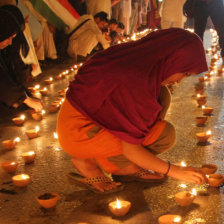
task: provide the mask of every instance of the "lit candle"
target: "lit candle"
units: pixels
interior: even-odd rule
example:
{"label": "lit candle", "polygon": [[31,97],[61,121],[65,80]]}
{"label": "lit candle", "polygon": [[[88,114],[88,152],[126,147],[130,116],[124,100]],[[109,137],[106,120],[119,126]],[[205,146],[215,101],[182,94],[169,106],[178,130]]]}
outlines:
{"label": "lit candle", "polygon": [[160,216],[158,220],[159,224],[181,224],[182,222],[182,217],[178,215],[171,214],[167,214],[167,215]]}
{"label": "lit candle", "polygon": [[113,215],[118,216],[123,216],[127,214],[130,209],[131,205],[131,202],[127,201],[121,201],[117,199],[118,200],[109,203],[109,209]]}
{"label": "lit candle", "polygon": [[39,126],[36,126],[35,129],[26,130],[26,132],[25,132],[29,139],[35,138],[38,137],[39,130]]}
{"label": "lit candle", "polygon": [[57,112],[59,108],[59,105],[57,104],[53,104],[53,103],[48,107],[48,111],[51,113]]}
{"label": "lit candle", "polygon": [[203,104],[202,109],[203,113],[206,115],[211,115],[213,111],[213,107],[205,107]]}
{"label": "lit candle", "polygon": [[45,110],[40,111],[42,112],[36,112],[31,114],[31,115],[33,119],[38,121],[42,120],[44,113],[45,115]]}
{"label": "lit candle", "polygon": [[209,136],[210,138],[212,133],[211,130],[206,131],[208,132],[204,132],[196,133],[196,137],[198,138],[198,141],[202,143],[207,142],[207,141],[209,138]]}
{"label": "lit candle", "polygon": [[40,90],[40,93],[43,95],[47,95],[48,91],[48,90],[45,86],[44,88]]}
{"label": "lit candle", "polygon": [[47,209],[54,207],[55,207],[56,204],[58,200],[59,199],[58,194],[54,193],[46,193],[37,197],[36,198],[37,202],[43,207]]}
{"label": "lit candle", "polygon": [[1,164],[2,168],[8,173],[12,173],[16,171],[18,164],[17,162],[13,161],[9,162],[5,162]]}
{"label": "lit candle", "polygon": [[55,132],[53,133],[54,139],[58,139],[58,134]]}
{"label": "lit candle", "polygon": [[51,77],[48,79],[44,80],[45,84],[49,85],[52,84],[53,80],[53,78]]}
{"label": "lit candle", "polygon": [[223,183],[224,181],[224,177],[220,174],[208,174],[210,175],[206,175],[208,179],[208,182],[209,186],[213,187],[217,187]]}
{"label": "lit candle", "polygon": [[205,95],[197,94],[197,102],[199,106],[201,106],[205,104],[206,104],[207,100],[206,102],[206,97],[208,96]]}
{"label": "lit candle", "polygon": [[27,186],[30,182],[30,178],[29,175],[25,174],[22,174],[14,176],[12,178],[14,185],[15,185],[19,187],[23,187]]}
{"label": "lit candle", "polygon": [[[207,122],[208,117],[206,116],[200,116],[196,117],[196,123],[199,125],[201,125],[205,124],[206,120]],[[203,107],[203,106],[202,105],[202,107]]]}
{"label": "lit candle", "polygon": [[215,164],[205,164],[201,166],[200,170],[205,174],[212,174],[216,172],[218,168]]}
{"label": "lit candle", "polygon": [[25,115],[21,115],[21,116],[14,118],[12,120],[15,124],[19,126],[23,125],[23,124],[25,120]]}
{"label": "lit candle", "polygon": [[22,159],[26,162],[24,163],[32,163],[34,160],[36,156],[35,152],[33,151],[29,151],[31,152],[25,152],[21,154]]}
{"label": "lit candle", "polygon": [[14,149],[17,143],[20,142],[20,138],[18,137],[13,140],[6,140],[2,141],[2,144],[5,149],[10,150]]}
{"label": "lit candle", "polygon": [[191,192],[187,191],[179,192],[175,194],[175,201],[181,206],[189,206],[194,200],[197,194],[196,189],[192,189],[192,191]]}
{"label": "lit candle", "polygon": [[187,185],[185,184],[180,184],[179,187],[183,188],[187,188]]}

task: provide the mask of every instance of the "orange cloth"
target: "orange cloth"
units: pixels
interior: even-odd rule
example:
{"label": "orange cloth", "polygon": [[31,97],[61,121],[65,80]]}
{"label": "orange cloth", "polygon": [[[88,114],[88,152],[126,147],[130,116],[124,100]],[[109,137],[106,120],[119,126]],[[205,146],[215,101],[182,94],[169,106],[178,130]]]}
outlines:
{"label": "orange cloth", "polygon": [[[65,100],[61,108],[58,116],[57,127],[58,139],[64,151],[74,157],[81,158],[92,158],[96,159],[101,166],[108,172],[112,173],[114,171],[119,169],[116,165],[111,162],[106,158],[122,154],[121,140],[106,130],[102,129],[92,138],[88,138],[87,132],[97,124],[90,120],[84,116],[79,112],[70,104],[68,100]],[[152,144],[159,136],[165,128],[166,122],[162,121],[156,124],[151,131],[147,136],[143,144],[146,145]]]}

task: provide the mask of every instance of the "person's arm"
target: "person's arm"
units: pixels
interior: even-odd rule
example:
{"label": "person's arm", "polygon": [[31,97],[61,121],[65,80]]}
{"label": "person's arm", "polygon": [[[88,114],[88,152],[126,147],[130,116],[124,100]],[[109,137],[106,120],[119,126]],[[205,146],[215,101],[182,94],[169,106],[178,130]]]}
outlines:
{"label": "person's arm", "polygon": [[[148,169],[162,174],[166,174],[171,177],[184,181],[193,183],[198,184],[204,184],[206,180],[206,179],[205,175],[195,168],[191,167],[181,167],[171,164],[169,168],[169,163],[162,160],[153,154],[143,147],[139,145],[135,145],[122,141],[122,145],[123,155],[129,159],[131,161],[137,165],[145,169]],[[167,173],[168,169],[170,171]]]}

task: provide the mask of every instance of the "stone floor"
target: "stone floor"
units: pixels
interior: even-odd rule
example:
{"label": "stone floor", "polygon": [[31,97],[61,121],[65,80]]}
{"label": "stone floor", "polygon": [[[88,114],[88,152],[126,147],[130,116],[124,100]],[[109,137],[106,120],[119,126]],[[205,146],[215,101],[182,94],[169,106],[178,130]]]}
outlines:
{"label": "stone floor", "polygon": [[[57,113],[52,114],[47,112],[42,121],[34,121],[27,112],[27,118],[23,126],[17,127],[11,122],[0,123],[0,140],[12,139],[18,136],[22,139],[13,150],[9,151],[0,146],[0,163],[12,160],[19,162],[16,174],[25,173],[29,174],[32,182],[25,188],[15,187],[11,181],[13,175],[5,173],[0,167],[0,224],[76,224],[80,222],[92,224],[156,224],[159,216],[169,213],[182,215],[184,224],[207,223],[205,224],[224,224],[224,205],[223,188],[214,188],[206,186],[197,186],[190,184],[186,184],[187,191],[194,187],[198,190],[198,195],[192,205],[183,208],[177,205],[174,199],[174,194],[182,190],[180,181],[169,179],[164,183],[159,185],[136,183],[127,183],[124,191],[108,195],[97,195],[69,183],[66,178],[66,174],[72,170],[71,159],[60,147],[57,140],[52,137],[56,127]],[[205,163],[215,163],[218,167],[218,173],[224,174],[224,166],[223,162],[224,154],[223,150],[224,134],[224,114],[223,95],[224,77],[215,75],[213,81],[206,82],[207,105],[215,108],[205,127],[197,127],[195,123],[195,117],[202,114],[201,108],[197,107],[195,96],[194,86],[198,81],[198,76],[187,78],[179,86],[174,88],[171,107],[168,114],[168,120],[173,123],[177,131],[177,141],[172,150],[162,155],[162,158],[169,160],[173,163],[179,162],[183,160],[190,165],[198,167]],[[131,201],[132,207],[129,213],[122,218],[116,218],[111,215],[108,209],[108,203],[117,198]],[[70,74],[64,79],[56,81],[48,86],[49,94],[43,98],[46,107],[59,96],[57,91],[66,87],[75,74]],[[60,198],[55,208],[48,210],[41,208],[35,198],[45,192],[56,192]],[[211,129],[213,134],[208,145],[203,146],[198,145],[195,133]],[[44,75],[39,82],[43,87],[43,80],[48,76],[54,76],[69,66],[72,63],[66,63],[56,66],[46,71]],[[25,165],[20,153],[31,150],[36,151],[36,158],[34,163]],[[36,127],[36,124],[40,126],[39,138],[29,140],[25,134],[25,130]],[[206,32],[206,47],[210,45],[210,34]]]}

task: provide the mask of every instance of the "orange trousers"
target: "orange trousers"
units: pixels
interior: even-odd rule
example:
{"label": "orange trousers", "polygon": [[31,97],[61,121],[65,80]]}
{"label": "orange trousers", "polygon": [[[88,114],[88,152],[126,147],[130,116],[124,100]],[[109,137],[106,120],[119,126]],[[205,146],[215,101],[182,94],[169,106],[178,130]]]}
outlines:
{"label": "orange trousers", "polygon": [[[90,137],[88,133],[89,133],[93,130],[98,126],[95,122],[90,120],[83,115],[74,108],[66,98],[59,112],[57,124],[57,130],[59,142],[66,153],[70,154],[72,157],[81,158],[94,158],[106,172],[112,173],[120,168],[110,161],[107,158],[122,154],[121,139],[115,136],[108,131],[102,128],[98,129],[95,135]],[[166,126],[166,121],[158,121],[144,140],[143,145],[149,145],[156,141],[165,128]]]}

